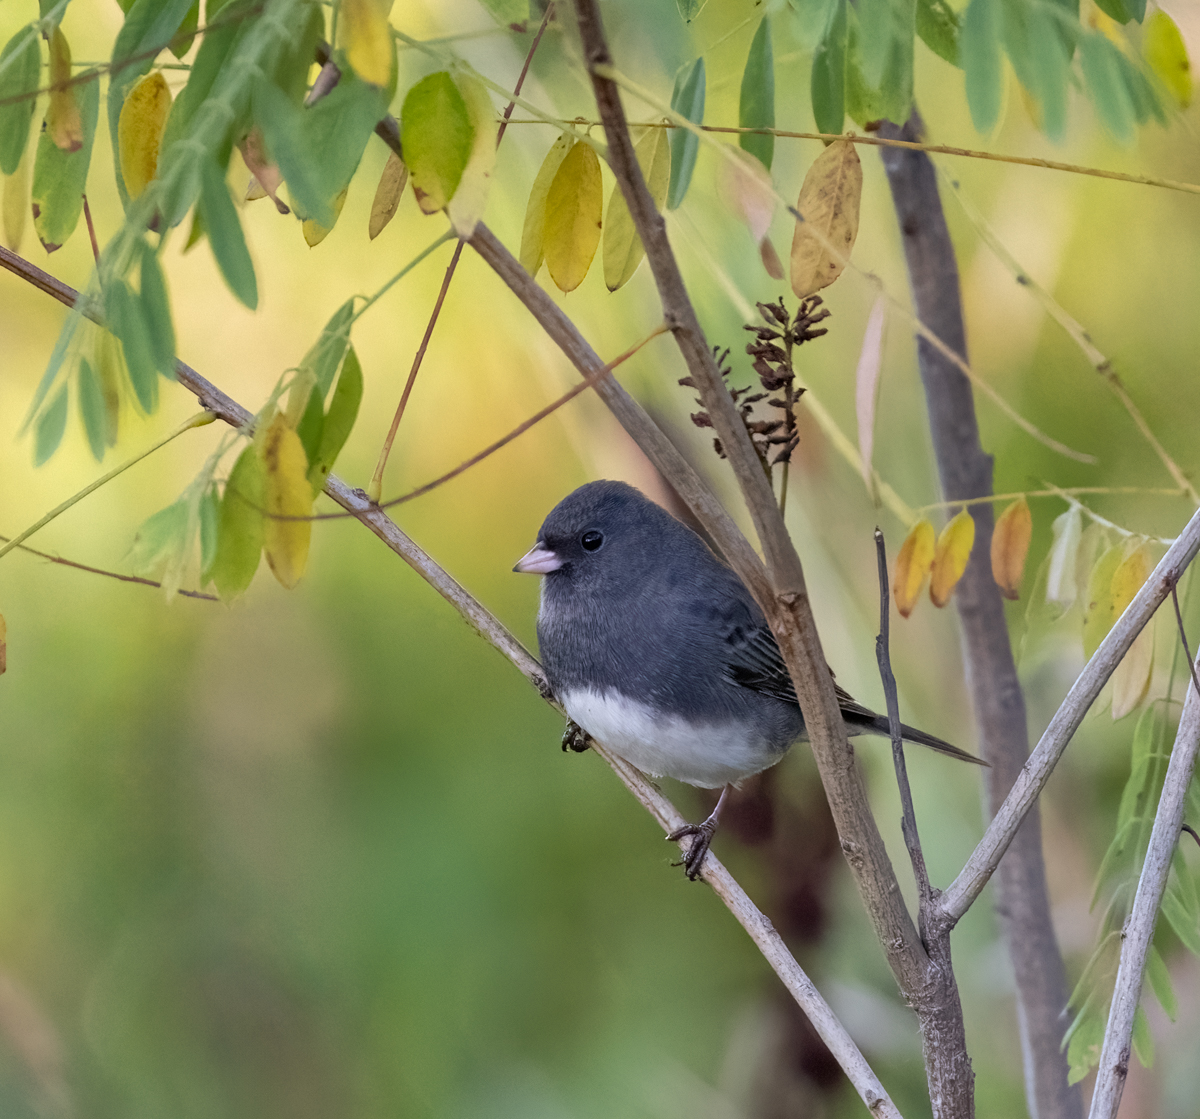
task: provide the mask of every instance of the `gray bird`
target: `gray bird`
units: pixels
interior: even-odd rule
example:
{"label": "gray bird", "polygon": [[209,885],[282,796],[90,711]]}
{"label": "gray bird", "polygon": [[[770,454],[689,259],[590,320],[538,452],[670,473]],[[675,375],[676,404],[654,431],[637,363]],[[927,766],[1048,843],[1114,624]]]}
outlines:
{"label": "gray bird", "polygon": [[[698,876],[730,786],[777,763],[795,741],[806,737],[804,720],[785,663],[760,608],[738,576],[691,530],[628,484],[602,480],[582,486],[562,500],[547,517],[532,548],[512,570],[543,575],[537,629],[542,661],[551,690],[578,728],[650,776],[668,776],[699,787],[723,789],[715,810],[703,823],[680,828],[667,838],[695,837],[683,862],[689,879]],[[848,735],[890,735],[888,719],[859,704],[839,686],[837,692]],[[902,737],[958,759],[987,764],[933,735],[902,724]],[[586,740],[569,723],[563,746],[586,750]]]}

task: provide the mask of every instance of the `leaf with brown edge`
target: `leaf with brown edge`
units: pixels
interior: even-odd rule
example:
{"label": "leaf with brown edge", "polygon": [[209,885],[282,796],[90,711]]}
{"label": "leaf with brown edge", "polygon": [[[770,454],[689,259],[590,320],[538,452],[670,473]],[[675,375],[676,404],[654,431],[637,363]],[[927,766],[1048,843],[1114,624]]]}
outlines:
{"label": "leaf with brown edge", "polygon": [[76,100],[74,87],[65,84],[71,79],[71,51],[60,26],[56,26],[49,37],[49,73],[51,89],[50,100],[45,119],[45,128],[53,142],[61,151],[72,152],[79,150],[83,143],[83,123],[79,107]]}
{"label": "leaf with brown edge", "polygon": [[271,161],[267,154],[261,130],[255,125],[238,146],[244,160],[253,177],[247,189],[246,202],[266,196],[270,196],[281,216],[290,213],[290,208],[278,195],[279,188],[282,183],[282,175],[277,165]]}
{"label": "leaf with brown edge", "polygon": [[[805,177],[796,206],[804,220],[797,222],[791,250],[791,286],[797,297],[804,298],[828,286],[840,275],[852,250],[857,236],[862,188],[862,168],[854,144],[846,139],[831,143],[813,163]],[[839,252],[840,258],[835,258],[827,246],[831,246]]]}
{"label": "leaf with brown edge", "polygon": [[390,152],[379,182],[370,213],[369,224],[369,239],[374,240],[390,222],[394,216],[408,180],[408,170],[402,160],[394,152]]}
{"label": "leaf with brown edge", "polygon": [[908,618],[914,608],[932,564],[935,552],[935,534],[932,524],[925,518],[915,524],[904,541],[896,559],[893,581],[893,593],[897,607],[902,617]]}
{"label": "leaf with brown edge", "polygon": [[294,517],[306,518],[311,514],[313,495],[309,481],[307,456],[298,434],[288,426],[283,414],[276,414],[268,428],[262,444],[262,459],[264,470],[264,500],[265,510],[263,547],[268,563],[280,584],[287,589],[293,589],[303,576],[306,568],[311,534],[311,521],[286,519]]}
{"label": "leaf with brown edge", "polygon": [[941,608],[948,602],[969,561],[975,535],[975,523],[967,510],[963,509],[947,523],[938,537],[932,566],[930,584],[930,597],[935,606]]}
{"label": "leaf with brown edge", "polygon": [[474,134],[467,104],[449,72],[441,71],[427,76],[415,84],[406,95],[401,112],[401,141],[413,188],[422,212],[432,214],[442,210],[454,195],[473,150]]}
{"label": "leaf with brown edge", "polygon": [[386,86],[390,81],[396,57],[396,51],[388,16],[389,3],[378,0],[340,0],[339,30],[347,59],[356,75],[364,81],[377,86]]}
{"label": "leaf with brown edge", "polygon": [[530,275],[536,277],[544,259],[544,242],[546,199],[551,185],[564,159],[577,141],[569,133],[562,133],[549,150],[535,178],[527,204],[519,258],[522,265]]}
{"label": "leaf with brown edge", "polygon": [[[605,281],[609,291],[616,291],[631,279],[646,252],[637,233],[620,185],[616,183],[610,195],[603,231],[603,261]],[[635,145],[635,154],[656,209],[661,212],[665,202],[670,179],[671,153],[666,128],[647,128]]]}
{"label": "leaf with brown edge", "polygon": [[1017,601],[1032,533],[1032,517],[1027,501],[1022,497],[1006,507],[995,523],[991,545],[991,560],[993,577],[1005,598]]}
{"label": "leaf with brown edge", "polygon": [[119,160],[123,179],[130,198],[137,198],[156,175],[163,133],[172,102],[170,91],[161,72],[155,70],[138,81],[129,92],[121,109],[118,124],[118,140]]}
{"label": "leaf with brown edge", "polygon": [[552,279],[563,292],[574,291],[586,276],[600,240],[603,197],[600,164],[595,151],[587,143],[577,143],[563,160],[550,185],[546,200],[544,246],[546,264]]}

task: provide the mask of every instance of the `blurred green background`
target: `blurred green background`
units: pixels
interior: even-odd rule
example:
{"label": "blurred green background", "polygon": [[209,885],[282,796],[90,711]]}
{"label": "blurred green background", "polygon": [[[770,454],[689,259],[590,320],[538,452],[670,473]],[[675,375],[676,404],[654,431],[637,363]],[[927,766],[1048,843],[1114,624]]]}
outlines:
{"label": "blurred green background", "polygon": [[[0,571],[9,660],[0,699],[0,1115],[126,1117],[699,1116],[859,1114],[862,1106],[815,1050],[749,941],[705,887],[686,882],[654,825],[595,756],[562,754],[558,716],[430,588],[356,522],[317,524],[308,577],[289,595],[265,573],[231,610],[9,554]],[[996,163],[942,159],[1012,252],[1090,330],[1175,460],[1194,473],[1200,408],[1200,200],[1192,195]],[[253,411],[349,294],[372,292],[445,229],[406,197],[391,227],[368,243],[366,218],[386,150],[372,140],[335,231],[315,250],[265,201],[243,211],[262,298],[256,315],[234,302],[204,246],[166,259],[181,357]],[[952,197],[944,200],[958,248],[972,364],[1023,416],[1100,463],[1088,467],[1050,453],[982,400],[979,419],[1000,492],[1057,486],[1171,486],[1170,478],[1100,378],[979,240]],[[907,1115],[927,1113],[915,1021],[902,1006],[830,836],[805,747],[768,777],[780,826],[766,839],[748,814],[716,847],[783,929]],[[396,521],[533,648],[537,582],[509,572],[558,498],[589,478],[622,477],[661,497],[650,469],[594,398],[584,396],[445,488],[397,510]],[[471,250],[465,251],[393,453],[385,498],[436,476],[508,431],[574,383],[573,370]],[[908,527],[872,505],[859,477],[807,421],[788,507],[830,662],[852,694],[877,705],[873,525],[882,524],[893,555]],[[98,467],[75,417],[60,453],[37,471],[19,427],[66,312],[7,274],[0,281],[0,464],[5,480],[0,531],[10,535],[196,410],[189,394],[169,388],[155,417],[124,416],[122,443]],[[1083,726],[1042,801],[1052,904],[1073,982],[1093,945],[1092,883],[1126,774],[1132,725],[1098,709]],[[1078,98],[1065,144],[1053,148],[1034,128],[1014,81],[998,133],[981,140],[968,120],[960,74],[918,44],[917,95],[930,140],[1200,182],[1195,109],[1122,149],[1108,141]],[[617,64],[666,97],[678,65],[706,54],[709,123],[736,123],[738,81],[758,8],[713,0],[683,35],[674,3],[604,5]],[[746,233],[715,202],[712,153],[702,150],[692,191],[668,224],[710,341],[730,348],[742,384],[745,307],[779,296]],[[220,436],[210,427],[187,435],[74,508],[31,543],[74,560],[120,571],[138,524],[178,496]],[[956,932],[955,949],[982,1114],[1018,1114],[1024,1099],[1009,967],[987,893]],[[360,420],[336,472],[365,486],[451,253],[443,246],[354,328],[367,385]],[[971,749],[974,743],[954,615],[923,604],[892,635],[905,718]],[[883,477],[914,507],[938,500],[911,331],[891,320],[874,457]],[[1149,1008],[1159,1050],[1154,1070],[1133,1066],[1122,1115],[1192,1116],[1200,1078],[1193,1047],[1200,1009],[1200,963],[1164,939],[1182,1020]],[[1009,608],[1036,739],[1082,663],[1078,611],[1026,631],[1026,607],[1062,501],[1039,500],[1023,600]],[[909,763],[933,881],[947,884],[981,833],[978,774],[919,753]],[[831,334],[801,351],[802,376],[853,439],[854,369],[873,290],[852,274],[827,291]],[[655,339],[619,373],[734,504],[729,474],[686,418],[693,405],[672,343]],[[647,269],[609,296],[598,265],[563,305],[602,357],[616,356],[659,324]],[[454,48],[497,82],[514,82],[531,37],[500,31],[472,0],[405,6],[404,29],[425,38],[470,32]],[[515,251],[529,187],[554,130],[521,123],[505,139],[485,220]],[[866,185],[856,263],[906,300],[908,283],[879,157],[862,149]],[[547,36],[525,96],[565,118],[594,112],[568,24]],[[808,130],[809,33],[790,7],[775,11],[779,128]],[[1190,513],[1184,499],[1140,494],[1089,498],[1092,509],[1136,532],[1172,537]],[[63,23],[78,61],[106,58],[122,15],[112,0],[74,0]],[[859,749],[902,880],[907,866],[886,746]],[[100,130],[88,191],[102,243],[121,222],[106,132]],[[92,257],[83,228],[50,260],[28,230],[21,251],[71,285],[86,286]],[[816,144],[779,140],[773,178],[784,196],[795,195]],[[1174,630],[1160,619],[1152,695],[1165,695]],[[37,15],[32,0],[0,6],[0,37]],[[435,64],[401,49],[399,95]],[[782,894],[780,867],[804,862],[807,895]],[[695,791],[666,783],[686,814],[705,811]],[[1196,11],[1173,7],[1197,57]],[[784,254],[792,234],[779,217],[774,242]],[[1200,602],[1190,597],[1190,632],[1200,633]]]}

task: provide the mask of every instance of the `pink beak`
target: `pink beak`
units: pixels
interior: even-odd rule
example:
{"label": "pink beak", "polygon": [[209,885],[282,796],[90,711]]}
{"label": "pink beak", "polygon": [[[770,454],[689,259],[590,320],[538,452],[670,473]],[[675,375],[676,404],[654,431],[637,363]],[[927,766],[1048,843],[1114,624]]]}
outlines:
{"label": "pink beak", "polygon": [[514,565],[513,571],[519,573],[548,574],[557,570],[563,566],[563,561],[557,553],[547,548],[542,541],[538,541],[532,549]]}

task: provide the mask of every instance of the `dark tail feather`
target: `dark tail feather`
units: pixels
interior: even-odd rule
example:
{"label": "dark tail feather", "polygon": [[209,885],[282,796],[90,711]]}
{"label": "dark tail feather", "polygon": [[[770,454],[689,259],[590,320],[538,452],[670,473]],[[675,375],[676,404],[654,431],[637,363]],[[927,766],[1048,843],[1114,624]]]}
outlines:
{"label": "dark tail feather", "polygon": [[[901,732],[904,740],[925,746],[947,756],[979,765],[990,767],[990,763],[937,737],[902,723]],[[876,715],[872,718],[857,718],[843,711],[846,723],[852,734],[857,729],[859,733],[867,733],[890,737],[891,732],[889,722],[886,716]]]}

